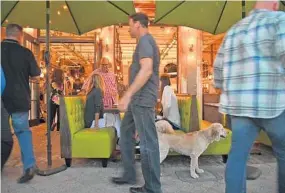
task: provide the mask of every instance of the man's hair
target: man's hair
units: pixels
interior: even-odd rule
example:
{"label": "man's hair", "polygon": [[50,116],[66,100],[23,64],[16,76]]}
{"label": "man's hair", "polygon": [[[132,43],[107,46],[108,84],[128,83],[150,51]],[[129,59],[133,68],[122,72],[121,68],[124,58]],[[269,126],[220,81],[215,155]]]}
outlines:
{"label": "man's hair", "polygon": [[23,32],[23,29],[20,25],[16,24],[8,24],[6,28],[6,36],[12,36],[14,37],[20,35],[18,34]]}
{"label": "man's hair", "polygon": [[136,13],[132,15],[131,14],[130,19],[131,19],[135,22],[139,22],[142,26],[143,27],[148,28],[149,20],[148,16],[146,14],[142,13]]}

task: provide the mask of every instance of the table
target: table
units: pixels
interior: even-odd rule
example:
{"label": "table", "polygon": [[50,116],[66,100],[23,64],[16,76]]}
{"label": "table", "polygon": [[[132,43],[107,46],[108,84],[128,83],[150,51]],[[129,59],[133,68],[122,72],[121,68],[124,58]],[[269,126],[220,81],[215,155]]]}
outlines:
{"label": "table", "polygon": [[120,113],[119,109],[117,107],[113,107],[111,108],[106,108],[104,109],[104,113],[120,114],[118,113]]}

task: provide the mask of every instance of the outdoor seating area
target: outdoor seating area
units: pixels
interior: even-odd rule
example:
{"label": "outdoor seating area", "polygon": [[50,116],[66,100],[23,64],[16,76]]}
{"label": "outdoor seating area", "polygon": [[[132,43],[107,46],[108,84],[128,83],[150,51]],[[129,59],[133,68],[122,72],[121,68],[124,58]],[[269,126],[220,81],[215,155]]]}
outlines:
{"label": "outdoor seating area", "polygon": [[[84,128],[84,111],[86,98],[83,96],[68,96],[61,98],[60,120],[61,124],[60,132],[61,146],[61,157],[66,160],[66,165],[70,168],[72,158],[93,158],[102,159],[102,166],[107,167],[108,160],[115,150],[117,139],[115,135],[115,129],[112,127],[108,127],[100,130],[89,128]],[[179,107],[179,111],[181,116],[181,123],[183,130],[176,130],[176,134],[181,134],[207,129],[213,123],[201,119],[198,114],[199,108],[198,110],[199,105],[195,95],[187,95],[177,95]],[[231,130],[226,128],[228,134],[226,138],[219,141],[211,143],[203,154],[204,155],[217,155],[224,156],[228,154],[231,146]],[[270,146],[271,144],[270,140],[265,132],[261,132],[256,142]],[[170,151],[169,156],[176,155],[180,155],[174,151]]]}
{"label": "outdoor seating area", "polygon": [[285,117],[285,0],[257,1],[240,0],[236,1],[134,0],[122,1],[112,0],[70,1],[25,1],[1,1],[1,184],[3,193],[47,193],[74,192],[115,193],[119,192],[142,193],[242,193],[285,193],[284,131]]}

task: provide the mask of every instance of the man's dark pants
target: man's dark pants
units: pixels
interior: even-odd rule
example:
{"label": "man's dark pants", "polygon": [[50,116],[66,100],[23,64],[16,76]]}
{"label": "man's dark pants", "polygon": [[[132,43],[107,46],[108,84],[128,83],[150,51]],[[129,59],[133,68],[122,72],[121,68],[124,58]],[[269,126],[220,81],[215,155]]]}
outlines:
{"label": "man's dark pants", "polygon": [[1,171],[9,157],[13,147],[13,140],[10,128],[9,121],[9,115],[5,108],[4,107],[2,100],[1,103]]}
{"label": "man's dark pants", "polygon": [[135,165],[134,152],[134,143],[135,145],[134,136],[136,128],[139,134],[140,142],[140,147],[141,159],[142,171],[145,182],[144,189],[149,193],[161,193],[160,172],[160,168],[159,147],[157,134],[155,124],[155,113],[154,108],[138,106],[138,105],[131,104],[128,110],[125,114],[121,127],[121,136],[120,143],[124,172],[123,178],[129,181],[133,181],[136,177]]}

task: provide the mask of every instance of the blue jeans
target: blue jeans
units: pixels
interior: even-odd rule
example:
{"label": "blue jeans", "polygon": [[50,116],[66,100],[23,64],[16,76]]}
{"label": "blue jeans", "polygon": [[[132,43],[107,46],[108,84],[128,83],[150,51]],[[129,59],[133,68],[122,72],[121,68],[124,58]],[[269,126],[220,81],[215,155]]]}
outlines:
{"label": "blue jeans", "polygon": [[139,105],[130,104],[129,109],[125,114],[122,121],[121,130],[120,145],[123,164],[124,169],[124,173],[123,178],[129,181],[136,181],[136,175],[134,153],[134,147],[135,143],[134,138],[136,128],[139,134],[140,142],[141,164],[143,176],[145,181],[144,189],[149,193],[161,193],[160,170],[159,149],[158,138],[156,129],[155,124],[155,115],[154,108],[145,107],[137,106]]}
{"label": "blue jeans", "polygon": [[32,134],[29,128],[29,122],[28,118],[29,114],[28,112],[20,112],[16,113],[12,113],[11,115],[12,119],[12,124],[16,135],[18,139],[19,144],[21,149],[21,156],[23,165],[25,170],[34,166],[35,164],[35,159],[33,149]]}
{"label": "blue jeans", "polygon": [[268,135],[271,140],[273,150],[277,159],[278,169],[278,187],[279,193],[285,193],[285,185],[284,181],[285,177],[285,110],[282,114],[275,118],[269,119],[265,119],[242,117],[231,116],[232,134],[232,143],[230,152],[228,158],[226,169],[225,179],[226,183],[226,193],[246,193],[246,164],[253,144],[262,128]]}

